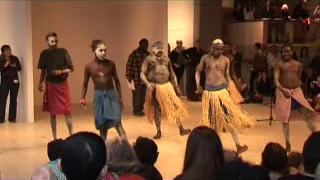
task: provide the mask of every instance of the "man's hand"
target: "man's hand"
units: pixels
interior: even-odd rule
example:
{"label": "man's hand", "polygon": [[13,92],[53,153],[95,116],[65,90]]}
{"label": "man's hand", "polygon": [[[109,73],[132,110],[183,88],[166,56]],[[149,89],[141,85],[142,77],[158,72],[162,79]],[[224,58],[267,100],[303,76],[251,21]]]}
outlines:
{"label": "man's hand", "polygon": [[10,63],[10,67],[16,67],[16,63],[14,62],[12,63]]}
{"label": "man's hand", "polygon": [[57,76],[62,74],[62,71],[60,70],[53,70],[55,71],[51,71],[50,74],[54,76]]}
{"label": "man's hand", "polygon": [[43,84],[41,84],[43,83],[39,84],[38,89],[41,93],[43,90]]}
{"label": "man's hand", "polygon": [[180,68],[181,66],[175,63],[173,63],[174,67],[176,68]]}
{"label": "man's hand", "polygon": [[202,94],[203,92],[203,90],[201,86],[199,85],[198,84],[197,89],[195,92],[197,94]]}
{"label": "man's hand", "polygon": [[283,94],[286,98],[290,98],[292,95],[292,91],[291,91],[288,89],[284,88],[281,90]]}
{"label": "man's hand", "polygon": [[80,107],[84,109],[86,109],[86,103],[85,99],[81,99],[80,102]]}
{"label": "man's hand", "polygon": [[147,90],[152,91],[153,91],[154,88],[152,84],[150,82],[147,86]]}
{"label": "man's hand", "polygon": [[182,94],[180,88],[178,87],[176,87],[175,90],[177,96],[180,97],[181,97]]}
{"label": "man's hand", "polygon": [[132,80],[132,78],[130,77],[126,77],[127,80],[130,84]]}

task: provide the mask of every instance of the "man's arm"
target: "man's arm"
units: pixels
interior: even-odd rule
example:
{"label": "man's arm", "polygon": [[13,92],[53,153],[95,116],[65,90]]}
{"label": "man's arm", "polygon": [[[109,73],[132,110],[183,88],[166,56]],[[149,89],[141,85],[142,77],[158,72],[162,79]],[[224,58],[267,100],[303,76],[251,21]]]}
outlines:
{"label": "man's arm", "polygon": [[70,73],[74,71],[74,67],[70,56],[67,50],[65,50],[65,57],[66,67],[68,68],[61,70],[62,75],[63,74],[66,73]]}
{"label": "man's arm", "polygon": [[88,85],[89,79],[90,81],[90,76],[89,69],[88,65],[85,66],[84,75],[83,83],[82,92],[82,98],[80,98],[84,100],[86,96]]}
{"label": "man's arm", "polygon": [[279,81],[280,75],[280,67],[281,65],[279,61],[278,63],[276,63],[274,71],[274,83],[276,87],[277,88],[282,91],[283,89],[283,88]]}
{"label": "man's arm", "polygon": [[141,69],[140,77],[143,82],[145,83],[147,87],[151,87],[151,85],[149,81],[148,82],[146,75],[147,77],[148,72],[148,68],[149,58],[147,57],[143,62]]}
{"label": "man's arm", "polygon": [[41,69],[41,73],[39,81],[39,82],[38,88],[41,92],[43,89],[42,85],[45,79],[47,73],[47,69],[45,61],[44,53],[43,51],[40,55],[39,61],[38,63],[38,67],[36,68]]}
{"label": "man's arm", "polygon": [[229,87],[230,81],[230,62],[229,58],[225,57],[226,64],[225,75],[226,82]]}
{"label": "man's arm", "polygon": [[14,63],[13,67],[17,70],[15,71],[21,71],[21,65],[19,60],[18,57],[13,57],[14,59],[13,58],[14,62]]}
{"label": "man's arm", "polygon": [[200,85],[200,81],[201,73],[203,71],[203,67],[205,63],[205,57],[207,56],[202,56],[202,57],[198,66],[197,67],[195,75],[195,78],[197,87],[201,86]]}
{"label": "man's arm", "polygon": [[126,72],[125,76],[128,81],[131,82],[132,78],[132,74],[133,74],[132,70],[133,64],[133,53],[131,53],[126,64]]}
{"label": "man's arm", "polygon": [[168,62],[170,63],[168,63],[169,75],[169,79],[170,81],[173,85],[175,89],[179,89],[179,86],[178,85],[176,76],[173,70],[172,64],[168,58]]}
{"label": "man's arm", "polygon": [[116,89],[118,96],[119,99],[122,103],[122,98],[121,85],[117,72],[115,63],[112,61],[113,71],[113,76],[115,83]]}
{"label": "man's arm", "polygon": [[302,68],[302,66],[300,62],[298,66],[299,66],[299,72],[298,70],[299,74],[299,78],[298,76],[299,79],[299,83],[301,87],[303,84],[301,80]]}

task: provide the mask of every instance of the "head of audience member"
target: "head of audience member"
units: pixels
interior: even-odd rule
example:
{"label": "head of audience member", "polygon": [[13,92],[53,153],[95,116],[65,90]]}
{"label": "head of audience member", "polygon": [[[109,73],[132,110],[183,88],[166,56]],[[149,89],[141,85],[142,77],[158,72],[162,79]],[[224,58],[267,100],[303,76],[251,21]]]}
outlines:
{"label": "head of audience member", "polygon": [[302,154],[298,152],[290,152],[292,153],[288,154],[288,166],[290,169],[290,173],[293,174],[297,174],[299,172],[303,171],[303,167],[302,162],[303,164],[302,155]]}
{"label": "head of audience member", "polygon": [[149,44],[148,40],[145,38],[144,38],[140,40],[139,43],[139,48],[138,49],[142,52],[146,52],[148,50]]}
{"label": "head of audience member", "polygon": [[305,46],[301,48],[300,53],[300,57],[304,57],[308,56],[309,52],[309,51],[308,47]]}
{"label": "head of audience member", "polygon": [[50,141],[47,145],[47,154],[50,161],[53,161],[59,159],[61,156],[61,148],[63,141],[63,139],[55,139],[57,140]]}
{"label": "head of audience member", "polygon": [[93,50],[91,51],[95,53],[95,57],[100,60],[105,60],[107,48],[106,43],[102,40],[98,39],[94,39],[91,43],[91,48]]}
{"label": "head of audience member", "polygon": [[192,131],[189,136],[187,142],[184,162],[182,174],[179,176],[183,178],[181,179],[187,180],[200,179],[204,180],[209,179],[213,179],[216,177],[216,173],[221,169],[225,161],[223,151],[223,147],[220,138],[216,132],[216,131],[211,128],[203,126],[199,126]]}
{"label": "head of audience member", "polygon": [[156,162],[158,158],[159,153],[157,144],[152,140],[147,138],[142,137],[138,137],[134,145],[134,149],[137,157],[140,163],[143,164],[151,165],[153,166]]}
{"label": "head of audience member", "polygon": [[254,46],[256,51],[263,49],[262,48],[262,44],[260,43],[255,43]]}
{"label": "head of audience member", "polygon": [[217,59],[218,58],[221,56],[224,50],[224,42],[220,39],[216,39],[212,42],[211,53],[213,56],[213,57]]}
{"label": "head of audience member", "polygon": [[102,169],[106,163],[106,148],[105,141],[101,137],[96,134],[89,132],[80,132],[72,135],[66,139],[64,141],[62,145],[61,152],[61,167],[63,172],[66,176],[68,180],[92,180],[97,179]]}
{"label": "head of audience member", "polygon": [[288,165],[288,159],[286,151],[280,144],[271,142],[266,145],[264,150],[262,154],[262,160],[261,165],[266,168],[269,172],[276,172],[282,174],[287,174],[288,172],[288,168],[287,163]]}
{"label": "head of audience member", "polygon": [[270,8],[271,6],[272,5],[270,0],[267,0],[266,5],[267,8]]}
{"label": "head of audience member", "polygon": [[316,132],[313,132],[308,138],[304,144],[302,155],[303,159],[304,171],[307,173],[311,174],[315,174],[315,169],[316,171],[317,166],[320,162],[320,131]]}
{"label": "head of audience member", "polygon": [[278,49],[277,45],[272,45],[270,49],[270,51],[271,53],[276,55],[278,53]]}
{"label": "head of audience member", "polygon": [[199,50],[201,46],[200,45],[200,40],[196,40],[194,44],[195,48]]}
{"label": "head of audience member", "polygon": [[226,163],[223,167],[218,173],[216,180],[269,180],[270,178],[268,172],[263,167],[249,164],[248,162],[245,162],[241,160],[237,160]]}
{"label": "head of audience member", "polygon": [[302,3],[302,7],[303,9],[307,9],[308,4],[307,0],[303,0]]}
{"label": "head of audience member", "polygon": [[133,148],[127,140],[119,137],[115,137],[107,141],[107,150],[108,148],[107,155],[107,165],[108,171],[117,172],[130,172],[132,171],[134,167],[138,162],[135,152]]}
{"label": "head of audience member", "polygon": [[7,58],[8,57],[10,57],[12,55],[11,48],[9,45],[2,45],[1,48],[1,55],[2,55]]}
{"label": "head of audience member", "polygon": [[181,40],[176,40],[176,47],[179,49],[183,48],[183,41]]}
{"label": "head of audience member", "polygon": [[227,53],[231,53],[231,47],[232,45],[230,43],[226,42],[224,44],[224,52]]}
{"label": "head of audience member", "polygon": [[50,49],[54,49],[57,48],[58,44],[58,37],[57,33],[53,32],[51,32],[47,34],[45,38],[46,38],[47,44]]}

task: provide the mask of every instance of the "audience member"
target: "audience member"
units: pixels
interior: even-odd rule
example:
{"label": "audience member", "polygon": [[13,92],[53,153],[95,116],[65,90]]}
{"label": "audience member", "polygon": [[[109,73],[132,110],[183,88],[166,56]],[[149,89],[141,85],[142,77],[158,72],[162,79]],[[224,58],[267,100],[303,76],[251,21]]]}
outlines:
{"label": "audience member", "polygon": [[234,2],[233,15],[234,19],[236,20],[240,20],[240,21],[244,20],[244,17],[243,8],[240,2]]}
{"label": "audience member", "polygon": [[133,173],[133,171],[138,162],[135,152],[133,148],[126,139],[118,138],[120,137],[116,137],[112,139],[107,141],[107,172],[105,176],[105,180],[143,180],[145,179]]}
{"label": "audience member", "polygon": [[281,178],[278,180],[314,180],[314,177],[316,170],[317,167],[320,162],[320,136],[320,131],[316,132],[313,132],[309,137],[304,144],[302,155],[303,159],[304,173],[299,173],[295,175],[288,175]]}
{"label": "audience member", "polygon": [[134,149],[136,153],[136,155],[140,163],[135,167],[133,172],[138,175],[148,180],[161,180],[163,179],[160,173],[154,165],[156,162],[158,158],[159,153],[157,144],[152,140],[147,138],[139,137],[138,137],[134,145]]}
{"label": "audience member", "polygon": [[263,11],[263,18],[265,18],[274,19],[275,17],[275,10],[273,6],[272,5],[271,0],[267,0],[266,4]]}
{"label": "audience member", "polygon": [[317,47],[316,53],[313,59],[312,60],[311,65],[313,78],[315,78],[320,75],[320,46],[318,49]]}
{"label": "audience member", "polygon": [[216,178],[217,172],[221,169],[224,164],[225,160],[224,161],[223,147],[220,138],[216,132],[216,131],[208,127],[201,126],[194,129],[190,134],[187,141],[185,156],[182,174],[178,175],[174,180],[211,180]]}
{"label": "audience member", "polygon": [[303,173],[303,165],[302,154],[298,152],[291,152],[288,156],[288,167],[290,170],[290,174],[294,174]]}
{"label": "audience member", "polygon": [[183,75],[184,69],[184,65],[182,61],[181,63],[181,54],[184,49],[185,51],[185,47],[183,47],[183,41],[181,40],[177,40],[176,43],[176,47],[171,51],[171,55],[169,57],[172,63],[172,65],[174,72],[175,72],[178,84],[179,84],[181,79]]}
{"label": "audience member", "polygon": [[89,132],[80,132],[72,135],[65,140],[62,145],[61,154],[61,167],[68,180],[93,180],[97,179],[102,169],[106,163],[106,146],[104,141],[99,135]]}
{"label": "audience member", "polygon": [[280,144],[271,142],[266,145],[264,150],[262,154],[262,160],[261,164],[269,173],[270,179],[273,180],[277,180],[284,175],[287,175],[288,173],[288,166],[287,168],[288,160],[286,151]]}
{"label": "audience member", "polygon": [[254,20],[255,18],[255,11],[256,9],[253,3],[251,2],[247,2],[246,5],[247,6],[243,9],[244,17],[245,20]]}

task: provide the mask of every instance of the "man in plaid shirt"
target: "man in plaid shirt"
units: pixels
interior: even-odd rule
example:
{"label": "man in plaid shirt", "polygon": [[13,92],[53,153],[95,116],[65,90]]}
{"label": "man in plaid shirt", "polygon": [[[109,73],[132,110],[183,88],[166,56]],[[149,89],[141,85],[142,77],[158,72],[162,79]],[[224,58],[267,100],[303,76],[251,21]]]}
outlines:
{"label": "man in plaid shirt", "polygon": [[139,47],[132,52],[129,57],[126,66],[126,73],[125,75],[127,80],[131,83],[132,79],[134,82],[135,88],[136,89],[132,91],[133,101],[133,111],[134,115],[139,116],[144,116],[144,111],[143,113],[145,100],[146,92],[146,86],[140,78],[141,68],[142,64],[144,60],[150,53],[147,51],[148,47],[148,40],[146,39],[141,39],[139,43]]}

